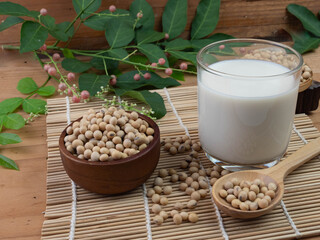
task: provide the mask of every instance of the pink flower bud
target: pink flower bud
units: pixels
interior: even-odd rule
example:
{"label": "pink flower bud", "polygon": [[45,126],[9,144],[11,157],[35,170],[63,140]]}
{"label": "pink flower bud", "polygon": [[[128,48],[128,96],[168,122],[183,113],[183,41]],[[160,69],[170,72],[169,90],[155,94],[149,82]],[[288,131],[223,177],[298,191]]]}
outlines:
{"label": "pink flower bud", "polygon": [[52,57],[54,61],[59,61],[60,59],[60,54],[58,53],[54,53]]}
{"label": "pink flower bud", "polygon": [[48,70],[51,66],[49,64],[45,64],[44,67],[43,67],[46,72],[48,72]]}
{"label": "pink flower bud", "polygon": [[188,66],[187,63],[183,62],[180,64],[180,69],[183,70],[187,70]]}
{"label": "pink flower bud", "polygon": [[81,99],[79,99],[81,98],[76,95],[75,95],[73,96],[72,97],[72,102],[75,103],[79,103]]}
{"label": "pink flower bud", "polygon": [[223,50],[225,47],[225,45],[220,45],[219,48],[221,50]]}
{"label": "pink flower bud", "polygon": [[83,90],[81,93],[81,98],[84,99],[88,99],[90,97],[90,93],[86,90]]}
{"label": "pink flower bud", "polygon": [[55,76],[57,73],[56,69],[54,67],[50,67],[48,70],[48,74],[52,76]]}
{"label": "pink flower bud", "polygon": [[137,18],[140,18],[140,20],[143,16],[144,15],[140,12],[138,13],[137,14]]}
{"label": "pink flower bud", "polygon": [[62,91],[66,90],[67,88],[66,84],[65,83],[61,83],[58,85],[58,89]]}
{"label": "pink flower bud", "polygon": [[67,94],[69,96],[73,96],[73,92],[76,92],[76,89],[73,87],[72,87],[68,89]]}
{"label": "pink flower bud", "polygon": [[72,96],[73,94],[72,90],[69,88],[67,92],[67,94],[68,96]]}
{"label": "pink flower bud", "polygon": [[46,16],[48,12],[47,9],[43,8],[40,10],[40,15],[45,16]]}
{"label": "pink flower bud", "polygon": [[75,80],[75,74],[71,72],[70,71],[67,75],[68,82],[69,80],[70,82]]}
{"label": "pink flower bud", "polygon": [[114,5],[110,5],[109,7],[109,11],[113,13],[114,12],[116,11],[116,6]]}
{"label": "pink flower bud", "polygon": [[164,39],[167,39],[165,40],[169,39],[169,34],[167,33],[165,33]]}
{"label": "pink flower bud", "polygon": [[152,63],[151,66],[153,67],[157,67],[157,63]]}
{"label": "pink flower bud", "polygon": [[168,76],[172,75],[173,72],[171,68],[167,68],[166,70],[165,68],[165,74],[170,75]]}
{"label": "pink flower bud", "polygon": [[43,44],[40,48],[39,50],[44,51],[48,50],[47,49],[47,45],[45,44]]}
{"label": "pink flower bud", "polygon": [[164,58],[160,58],[158,61],[159,66],[160,65],[164,65],[166,61]]}
{"label": "pink flower bud", "polygon": [[141,80],[140,79],[140,75],[139,74],[135,74],[134,76],[134,80],[137,81]]}
{"label": "pink flower bud", "polygon": [[116,85],[117,81],[117,79],[115,75],[111,75],[111,78],[109,82],[109,85],[114,86]]}
{"label": "pink flower bud", "polygon": [[150,79],[151,78],[151,74],[147,72],[147,73],[144,74],[144,78],[146,79]]}

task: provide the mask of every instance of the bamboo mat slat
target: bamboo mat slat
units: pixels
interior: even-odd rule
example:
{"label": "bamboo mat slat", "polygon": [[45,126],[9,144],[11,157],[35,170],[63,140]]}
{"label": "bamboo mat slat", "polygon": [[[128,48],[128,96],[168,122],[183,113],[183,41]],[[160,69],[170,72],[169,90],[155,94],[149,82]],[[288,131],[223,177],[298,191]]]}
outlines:
{"label": "bamboo mat slat", "polygon": [[[114,196],[108,196],[91,193],[79,187],[76,188],[77,196],[75,239],[116,239],[164,239],[169,240],[184,239],[226,239],[221,230],[218,216],[210,195],[200,201],[194,212],[198,214],[199,220],[196,224],[184,222],[180,225],[175,225],[170,218],[159,227],[151,222],[151,236],[148,236],[143,187],[142,186],[126,194]],[[67,124],[66,98],[48,99],[47,133],[48,151],[47,176],[47,204],[42,231],[42,239],[58,240],[69,238],[70,224],[72,212],[72,187],[71,182],[63,169],[58,148],[58,137]],[[302,237],[320,236],[320,160],[318,156],[290,174],[285,181],[285,192],[283,202],[292,220]],[[183,124],[189,132],[192,139],[198,139],[197,102],[197,87],[192,86],[157,91],[164,99],[168,114],[158,121],[162,137],[174,137],[185,134],[185,129],[180,124],[176,114],[180,117]],[[253,220],[245,220],[234,219],[220,212],[224,229],[229,239],[268,239],[272,240],[281,239],[292,239],[298,236],[289,221],[280,205],[269,214]],[[294,127],[287,153],[288,156],[304,145],[304,141],[309,141],[320,136],[319,132],[305,114],[295,115]],[[161,149],[160,160],[156,170],[145,184],[147,189],[153,187],[153,180],[160,168],[174,168],[179,170],[180,162],[187,153],[172,156]],[[72,121],[78,118],[89,108],[100,109],[102,102],[98,99],[86,104],[70,104],[70,117]],[[179,183],[171,183],[166,177],[164,185],[172,185],[173,193],[168,196],[169,204],[162,208],[169,212],[176,201],[186,201],[190,198],[178,189]],[[211,167],[212,163],[201,152],[200,159],[204,168]],[[148,207],[151,208],[152,202],[148,198]],[[150,213],[151,220],[155,214]],[[171,103],[167,100],[169,95]],[[131,101],[128,97],[126,100]]]}

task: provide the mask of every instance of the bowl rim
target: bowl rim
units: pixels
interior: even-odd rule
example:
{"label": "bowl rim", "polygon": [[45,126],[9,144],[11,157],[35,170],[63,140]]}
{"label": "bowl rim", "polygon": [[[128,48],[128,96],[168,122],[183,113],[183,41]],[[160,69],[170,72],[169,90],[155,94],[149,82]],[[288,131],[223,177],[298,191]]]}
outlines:
{"label": "bowl rim", "polygon": [[[147,148],[144,149],[138,153],[123,159],[116,160],[103,162],[99,161],[89,161],[84,159],[80,159],[70,153],[66,148],[64,143],[64,139],[67,134],[65,130],[75,122],[79,121],[83,118],[81,117],[73,121],[65,127],[65,128],[60,135],[59,140],[59,149],[61,153],[69,158],[68,160],[71,160],[80,164],[90,165],[97,166],[109,166],[118,165],[129,162],[134,161],[138,159],[149,152],[150,151],[155,147],[156,147],[158,142],[160,139],[160,130],[156,122],[147,116],[142,114],[138,113],[139,117],[148,122],[149,125],[154,129],[153,140],[148,144]],[[132,112],[130,111],[125,111],[128,112]]]}

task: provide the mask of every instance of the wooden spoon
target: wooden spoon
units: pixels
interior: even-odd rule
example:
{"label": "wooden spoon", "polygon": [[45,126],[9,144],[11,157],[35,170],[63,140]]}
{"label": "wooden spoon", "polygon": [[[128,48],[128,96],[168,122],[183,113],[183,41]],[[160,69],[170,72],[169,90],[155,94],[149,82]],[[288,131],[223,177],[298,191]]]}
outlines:
{"label": "wooden spoon", "polygon": [[[213,199],[217,206],[221,210],[226,214],[235,218],[240,218],[244,219],[255,218],[268,213],[274,208],[278,205],[282,198],[284,193],[284,184],[283,182],[285,177],[294,170],[316,156],[320,153],[320,138],[317,138],[304,146],[282,161],[273,167],[261,170],[250,170],[235,172],[227,175],[217,180],[213,186],[212,191]],[[271,182],[275,183],[277,187],[275,198],[271,201],[270,205],[266,208],[253,211],[246,211],[234,208],[224,199],[220,197],[219,192],[223,187],[224,183],[234,178],[241,180],[239,181],[245,180],[252,181],[256,179],[259,179],[264,181],[266,185]]]}

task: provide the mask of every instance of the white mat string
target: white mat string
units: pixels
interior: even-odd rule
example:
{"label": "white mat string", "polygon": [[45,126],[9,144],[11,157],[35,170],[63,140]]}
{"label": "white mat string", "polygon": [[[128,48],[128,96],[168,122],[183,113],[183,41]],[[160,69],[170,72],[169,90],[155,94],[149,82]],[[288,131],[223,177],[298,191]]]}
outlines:
{"label": "white mat string", "polygon": [[280,203],[281,207],[282,208],[285,215],[292,228],[295,232],[296,236],[296,238],[301,238],[302,235],[298,229],[290,216],[288,211],[287,210],[285,205],[283,201],[281,199]]}
{"label": "white mat string", "polygon": [[144,183],[142,187],[143,189],[144,205],[146,218],[146,222],[147,234],[148,240],[152,240],[151,222],[149,211],[149,207],[147,195],[147,191],[145,183]]}
{"label": "white mat string", "polygon": [[[281,199],[281,206],[287,219],[289,222],[292,228],[295,232],[296,236],[296,238],[300,238],[302,235],[296,226],[289,214],[283,201]],[[293,125],[293,129],[294,131],[299,137],[303,142],[305,144],[309,143],[307,141],[297,128],[296,127],[294,123]]]}
{"label": "white mat string", "polygon": [[[146,220],[147,236],[148,240],[152,240],[151,222],[151,220],[149,210],[149,206],[148,202],[147,191],[145,183],[142,186],[144,202],[144,206],[145,212]],[[120,96],[118,96],[118,102],[121,103],[121,101],[122,101]],[[120,104],[120,108],[124,108],[121,106]]]}
{"label": "white mat string", "polygon": [[[69,240],[73,240],[74,239],[75,231],[76,220],[77,204],[77,199],[76,184],[70,179],[71,180],[72,190],[72,214],[70,222],[69,239]],[[70,114],[70,104],[69,97],[66,97],[66,111],[67,123],[68,125],[71,123]]]}
{"label": "white mat string", "polygon": [[296,127],[294,123],[293,125],[293,129],[296,134],[297,134],[304,143],[305,144],[309,143],[307,141]]}
{"label": "white mat string", "polygon": [[178,114],[171,100],[170,95],[166,87],[165,86],[164,91],[165,93],[169,103],[175,115],[178,120],[179,123],[181,127],[183,127],[185,131],[187,136],[191,136],[189,134],[189,132],[187,128],[183,123],[182,120]]}
{"label": "white mat string", "polygon": [[[208,177],[206,175],[206,179],[209,187],[210,192],[211,200],[215,208],[215,210],[218,220],[220,229],[225,240],[229,240],[229,237],[225,230],[223,223],[223,220],[217,206],[216,205],[212,197],[212,188]],[[183,123],[172,101],[171,100],[169,92],[166,87],[165,89],[164,87],[164,91],[168,100],[169,103],[175,115],[178,120],[180,125],[185,131],[186,135],[190,138],[190,136],[189,132],[187,128]],[[204,168],[200,161],[200,166],[204,171]]]}

